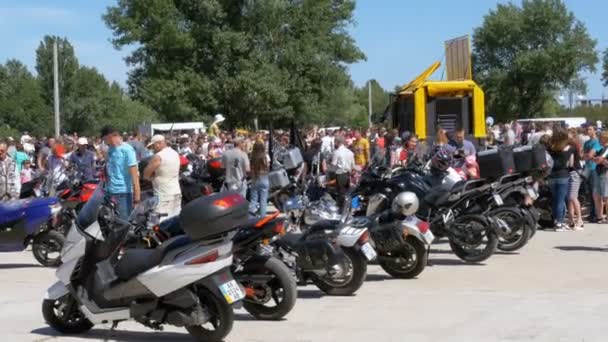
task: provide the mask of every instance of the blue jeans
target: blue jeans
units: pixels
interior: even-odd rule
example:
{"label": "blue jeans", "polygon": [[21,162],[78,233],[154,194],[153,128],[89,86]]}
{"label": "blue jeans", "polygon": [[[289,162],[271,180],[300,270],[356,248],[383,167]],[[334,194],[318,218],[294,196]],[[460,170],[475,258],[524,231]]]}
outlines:
{"label": "blue jeans", "polygon": [[133,198],[131,193],[124,193],[122,194],[108,194],[109,198],[115,203],[118,213],[119,217],[126,220],[129,216],[133,208]]}
{"label": "blue jeans", "polygon": [[253,214],[258,214],[255,216],[262,217],[266,216],[269,190],[269,180],[267,175],[262,175],[253,182],[251,186],[250,199],[250,212]]}
{"label": "blue jeans", "polygon": [[569,178],[552,178],[549,180],[551,189],[553,201],[552,209],[554,218],[557,223],[564,223],[565,219],[566,204],[568,195],[569,187]]}

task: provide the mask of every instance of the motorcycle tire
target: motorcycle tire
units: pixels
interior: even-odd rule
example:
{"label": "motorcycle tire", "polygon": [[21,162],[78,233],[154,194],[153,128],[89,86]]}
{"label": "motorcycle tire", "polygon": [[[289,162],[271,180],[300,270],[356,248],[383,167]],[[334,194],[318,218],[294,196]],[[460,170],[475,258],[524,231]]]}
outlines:
{"label": "motorcycle tire", "polygon": [[[293,308],[296,302],[297,296],[297,284],[289,268],[281,261],[273,257],[268,259],[264,264],[265,272],[275,276],[268,285],[272,288],[272,298],[275,302],[277,306],[271,307],[266,306],[263,304],[245,300],[243,303],[244,309],[257,319],[266,320],[279,320],[286,316]],[[278,299],[280,293],[281,300]]]}
{"label": "motorcycle tire", "polygon": [[351,248],[343,248],[343,250],[346,266],[351,267],[352,269],[352,274],[346,282],[342,283],[337,283],[327,279],[327,277],[317,277],[313,278],[313,282],[317,287],[328,295],[337,296],[351,296],[361,287],[366,278],[367,272],[367,261],[361,253]]}
{"label": "motorcycle tire", "polygon": [[428,252],[425,245],[419,240],[413,237],[408,237],[405,242],[408,246],[404,246],[396,252],[400,255],[404,253],[410,255],[414,254],[416,259],[414,264],[404,268],[394,264],[394,263],[383,260],[379,260],[379,264],[383,270],[394,278],[403,279],[412,279],[419,275],[426,267],[428,259]]}
{"label": "motorcycle tire", "polygon": [[84,315],[80,310],[78,303],[71,294],[69,294],[57,300],[45,299],[42,303],[42,310],[43,318],[50,327],[59,332],[65,334],[79,334],[87,332],[94,326]]}
{"label": "motorcycle tire", "polygon": [[203,288],[198,291],[198,294],[201,305],[204,305],[213,316],[208,323],[212,325],[215,330],[211,330],[201,325],[193,325],[185,327],[192,338],[197,341],[206,342],[218,342],[223,341],[226,336],[231,332],[234,321],[234,314],[232,306],[226,302],[226,300],[210,292],[208,289]]}
{"label": "motorcycle tire", "polygon": [[473,238],[475,239],[474,243],[479,246],[483,244],[483,237],[480,233],[483,231],[488,240],[481,251],[474,253],[454,241],[453,237],[450,237],[449,242],[451,249],[457,257],[458,256],[463,261],[471,263],[479,263],[484,261],[491,257],[497,248],[498,242],[498,238],[486,219],[482,216],[476,215],[466,215],[455,219],[453,226],[466,224],[467,222],[472,223],[480,227]]}
{"label": "motorcycle tire", "polygon": [[[32,245],[32,252],[36,260],[42,265],[46,267],[57,267],[62,264],[60,254],[66,238],[60,233],[54,230],[50,230],[39,234],[34,239]],[[54,252],[59,254],[59,256],[55,258],[49,258],[49,252]]]}
{"label": "motorcycle tire", "polygon": [[529,239],[533,239],[531,238],[536,234],[537,230],[537,226],[538,224],[533,213],[532,213],[530,208],[528,208],[524,207],[523,209],[522,207],[523,212],[528,223],[530,228],[530,235]]}
{"label": "motorcycle tire", "polygon": [[502,251],[508,252],[512,252],[520,249],[526,245],[530,236],[530,229],[526,219],[518,208],[508,207],[499,207],[489,212],[488,215],[497,218],[504,220],[511,229],[511,233],[507,236],[498,236],[498,240],[499,240],[497,248]]}

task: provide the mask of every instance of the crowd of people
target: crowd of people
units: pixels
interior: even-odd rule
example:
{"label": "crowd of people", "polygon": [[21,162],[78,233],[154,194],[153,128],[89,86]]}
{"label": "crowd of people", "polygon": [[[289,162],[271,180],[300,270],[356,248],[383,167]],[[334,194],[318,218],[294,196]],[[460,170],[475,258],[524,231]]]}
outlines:
{"label": "crowd of people", "polygon": [[[553,196],[553,211],[558,230],[583,229],[583,221],[579,193],[581,186],[588,186],[592,208],[588,221],[606,223],[608,210],[608,132],[599,133],[593,125],[567,129],[560,126],[525,124],[498,124],[488,128],[488,137],[479,144],[467,139],[464,129],[456,129],[451,135],[446,129],[438,128],[433,141],[419,141],[417,135],[381,127],[360,130],[344,128],[328,129],[311,128],[300,131],[302,139],[294,139],[293,132],[276,130],[271,137],[268,131],[222,130],[223,116],[219,113],[207,131],[186,133],[169,132],[163,135],[145,136],[137,132],[128,134],[106,126],[97,137],[83,137],[76,134],[54,137],[32,137],[26,133],[17,140],[10,137],[0,143],[0,197],[4,199],[18,199],[20,186],[41,174],[64,168],[76,170],[85,180],[98,177],[100,167],[105,170],[107,194],[113,198],[121,214],[126,216],[141,199],[138,162],[147,157],[152,157],[143,172],[144,179],[151,180],[155,194],[161,199],[157,210],[171,216],[181,209],[179,177],[180,156],[193,154],[203,159],[221,158],[225,169],[225,179],[222,190],[239,192],[244,195],[249,191],[252,215],[266,215],[269,190],[269,175],[278,156],[294,144],[303,151],[304,174],[320,175],[329,174],[334,179],[339,194],[344,194],[352,184],[356,184],[361,171],[372,165],[406,166],[412,161],[426,159],[440,148],[456,156],[462,173],[470,178],[479,178],[479,170],[475,157],[478,149],[494,149],[501,145],[545,144],[553,164],[548,180]],[[269,147],[271,139],[274,144],[272,156]]]}

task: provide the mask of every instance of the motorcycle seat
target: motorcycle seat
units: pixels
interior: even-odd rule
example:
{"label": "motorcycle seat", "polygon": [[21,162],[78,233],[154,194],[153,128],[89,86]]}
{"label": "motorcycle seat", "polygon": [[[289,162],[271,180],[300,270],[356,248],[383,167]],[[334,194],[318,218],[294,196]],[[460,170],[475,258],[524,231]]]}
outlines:
{"label": "motorcycle seat", "polygon": [[125,251],[115,267],[115,273],[118,278],[123,281],[127,281],[135,276],[148,270],[160,264],[166,254],[172,250],[179,248],[191,243],[191,239],[185,235],[181,235],[168,240],[155,249],[145,249],[137,248],[124,250]]}
{"label": "motorcycle seat", "polygon": [[289,247],[287,248],[295,249],[296,247],[299,243],[303,235],[302,233],[287,233],[276,242],[280,246]]}

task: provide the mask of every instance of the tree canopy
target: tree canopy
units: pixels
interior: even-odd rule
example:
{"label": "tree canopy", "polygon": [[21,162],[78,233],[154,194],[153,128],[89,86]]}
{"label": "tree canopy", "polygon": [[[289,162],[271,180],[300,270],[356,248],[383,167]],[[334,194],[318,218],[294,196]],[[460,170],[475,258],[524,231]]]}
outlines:
{"label": "tree canopy", "polygon": [[133,68],[128,81],[130,94],[156,111],[165,119],[172,121],[203,119],[220,111],[234,124],[250,124],[256,116],[263,122],[295,117],[298,122],[323,122],[348,117],[355,104],[350,78],[346,71],[346,65],[362,60],[364,56],[346,30],[353,21],[354,0],[321,0],[315,1],[281,0],[119,0],[117,5],[109,8],[103,18],[114,34],[113,44],[118,48],[132,44],[137,47],[127,60]]}
{"label": "tree canopy", "polygon": [[561,0],[523,0],[521,6],[512,3],[500,4],[485,17],[482,25],[474,30],[473,44],[474,78],[482,85],[485,92],[489,113],[501,118],[533,117],[544,114],[546,106],[550,105],[559,89],[572,87],[583,71],[594,71],[597,62],[596,41],[590,37],[584,24],[575,17]]}

